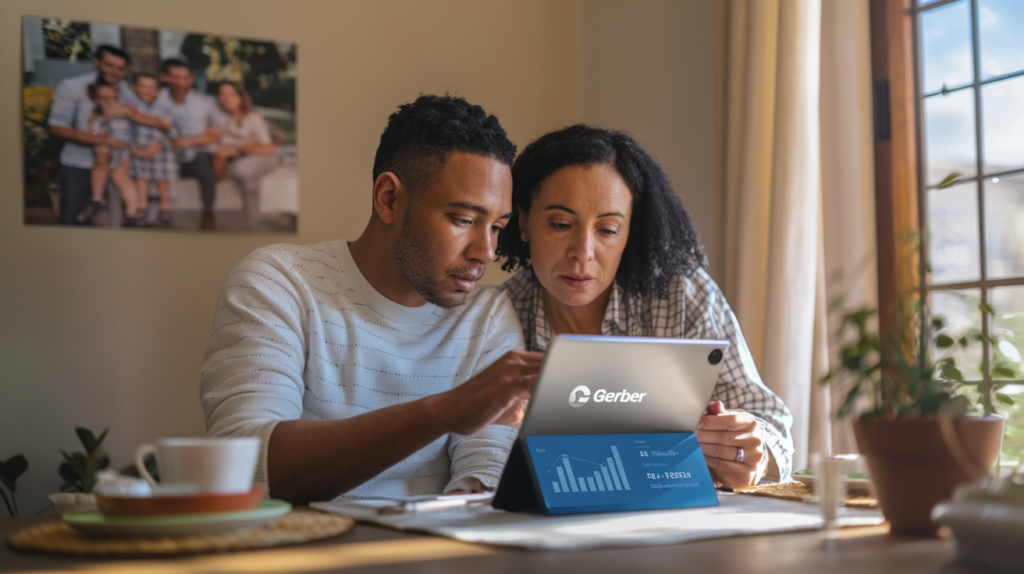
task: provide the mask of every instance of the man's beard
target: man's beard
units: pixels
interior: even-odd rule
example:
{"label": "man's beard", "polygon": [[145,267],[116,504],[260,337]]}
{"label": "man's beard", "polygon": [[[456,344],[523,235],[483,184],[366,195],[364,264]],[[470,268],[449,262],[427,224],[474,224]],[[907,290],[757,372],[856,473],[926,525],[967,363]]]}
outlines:
{"label": "man's beard", "polygon": [[[399,271],[414,290],[430,303],[442,308],[451,308],[456,307],[464,303],[468,293],[462,293],[446,294],[439,280],[430,275],[432,269],[436,268],[434,256],[423,248],[422,244],[416,242],[410,228],[410,222],[408,218],[403,221],[402,229],[394,247],[394,254]],[[449,270],[445,272],[445,278],[450,274],[465,274],[481,271],[477,268],[463,267]]]}

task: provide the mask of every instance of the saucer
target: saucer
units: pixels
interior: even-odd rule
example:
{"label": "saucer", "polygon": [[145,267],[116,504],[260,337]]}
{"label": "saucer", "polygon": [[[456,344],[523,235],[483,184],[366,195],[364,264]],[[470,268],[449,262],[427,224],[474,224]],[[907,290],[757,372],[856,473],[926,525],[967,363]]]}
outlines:
{"label": "saucer", "polygon": [[154,516],[107,516],[100,512],[89,512],[64,515],[65,522],[87,535],[108,538],[139,538],[192,536],[255,529],[288,513],[292,508],[289,503],[277,500],[262,500],[255,509],[231,512],[216,512],[192,514],[178,514]]}
{"label": "saucer", "polygon": [[249,493],[231,494],[210,493],[168,496],[122,497],[96,495],[96,503],[99,510],[107,516],[160,516],[186,514],[218,513],[251,510],[257,507],[264,495],[263,487],[256,486]]}

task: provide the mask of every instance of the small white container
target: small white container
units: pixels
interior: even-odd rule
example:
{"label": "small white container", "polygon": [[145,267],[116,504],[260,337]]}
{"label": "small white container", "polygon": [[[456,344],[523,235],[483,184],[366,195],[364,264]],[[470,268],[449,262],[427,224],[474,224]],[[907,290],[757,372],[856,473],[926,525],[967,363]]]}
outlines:
{"label": "small white container", "polygon": [[153,495],[153,490],[148,483],[144,480],[122,475],[116,471],[106,470],[100,471],[97,475],[97,482],[93,490],[94,493],[110,497],[149,497]]}
{"label": "small white container", "polygon": [[53,503],[58,513],[62,515],[74,513],[94,511],[98,510],[97,504],[94,496],[90,494],[78,493],[57,493],[48,495],[49,500]]}

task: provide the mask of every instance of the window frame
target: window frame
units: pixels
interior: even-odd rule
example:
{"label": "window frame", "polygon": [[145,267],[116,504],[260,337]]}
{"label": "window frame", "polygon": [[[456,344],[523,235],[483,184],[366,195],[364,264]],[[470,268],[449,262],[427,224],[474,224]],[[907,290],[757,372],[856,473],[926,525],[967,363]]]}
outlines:
{"label": "window frame", "polygon": [[[973,81],[945,91],[974,90],[976,175],[961,179],[965,183],[974,183],[978,209],[979,275],[976,281],[932,283],[923,257],[917,255],[928,253],[927,234],[920,231],[928,229],[928,192],[938,186],[929,186],[925,174],[925,131],[923,109],[925,98],[942,92],[923,93],[922,47],[918,20],[922,13],[944,7],[961,0],[940,0],[921,6],[919,0],[869,0],[875,133],[876,232],[878,253],[879,315],[880,333],[884,341],[908,335],[900,332],[896,317],[899,300],[927,300],[931,292],[978,289],[983,303],[988,304],[992,287],[1024,286],[1024,275],[994,279],[989,277],[988,242],[985,188],[986,179],[1024,175],[1024,167],[996,173],[985,173],[982,86],[1023,76],[1024,70],[981,80],[978,0],[963,0],[970,5],[971,18]],[[969,383],[1022,384],[1024,379],[993,379],[991,372],[992,349],[987,341],[982,341],[982,377]],[[991,334],[992,322],[989,313],[981,313],[982,333]],[[920,236],[920,252],[904,240],[909,234]]]}
{"label": "window frame", "polygon": [[[912,0],[870,0],[871,68],[874,116],[875,193],[879,329],[881,340],[890,342],[906,337],[898,320],[899,301],[910,301],[925,292],[921,280],[924,264],[915,252],[915,247],[904,240],[909,234],[918,233],[923,221],[918,187],[920,179],[916,94],[916,63],[914,22],[911,14]],[[892,353],[893,345],[886,344],[882,348]],[[887,363],[891,364],[894,358],[888,357]]]}
{"label": "window frame", "polygon": [[[980,53],[979,0],[962,0],[969,5],[971,17],[971,41],[973,72],[973,79],[971,83],[930,93],[923,93],[922,42],[919,29],[920,15],[962,1],[958,0],[939,0],[922,6],[920,0],[912,0],[910,15],[912,21],[915,73],[915,102],[918,150],[918,200],[920,207],[921,228],[927,230],[927,203],[929,191],[938,187],[928,185],[924,173],[924,161],[926,157],[923,106],[926,98],[962,90],[971,89],[974,95],[975,145],[975,176],[960,179],[961,183],[975,183],[979,248],[979,275],[977,280],[937,283],[930,281],[922,282],[921,296],[926,297],[932,292],[950,291],[966,289],[979,289],[981,296],[981,302],[987,306],[991,289],[1008,286],[1024,286],[1024,275],[994,279],[989,278],[986,184],[986,180],[1024,174],[1024,167],[1000,172],[986,173],[985,168],[983,108],[982,87],[991,84],[1024,76],[1024,69],[982,80]],[[1024,382],[1024,379],[993,379],[991,372],[991,348],[988,340],[982,340],[982,378],[971,383],[996,383],[1000,385]],[[991,336],[991,315],[981,312],[982,332]]]}

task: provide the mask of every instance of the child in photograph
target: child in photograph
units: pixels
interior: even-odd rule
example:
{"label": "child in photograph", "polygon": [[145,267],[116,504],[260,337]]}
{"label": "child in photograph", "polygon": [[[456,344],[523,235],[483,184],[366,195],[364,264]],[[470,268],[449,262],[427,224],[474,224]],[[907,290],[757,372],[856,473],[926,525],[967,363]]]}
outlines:
{"label": "child in photograph", "polygon": [[[177,180],[179,168],[171,141],[176,135],[172,127],[170,131],[164,131],[155,127],[138,124],[133,124],[134,138],[131,148],[131,177],[134,178],[137,189],[137,204],[140,215],[147,211],[150,182],[155,181],[158,187],[160,204],[159,221],[165,225],[172,221],[168,194],[171,181]],[[160,86],[156,76],[145,72],[134,74],[131,88],[142,103],[138,109],[145,114],[170,120],[169,112],[155,103],[159,92]]]}
{"label": "child in photograph", "polygon": [[142,218],[138,212],[134,185],[129,174],[132,133],[131,122],[125,116],[125,107],[118,101],[118,87],[92,82],[87,89],[89,100],[82,102],[82,106],[92,106],[91,113],[79,113],[80,123],[76,128],[97,135],[106,135],[115,140],[108,145],[93,146],[94,166],[91,172],[91,185],[92,197],[76,218],[81,223],[90,223],[99,211],[107,206],[104,193],[108,180],[113,181],[124,204],[126,226],[142,226]]}

